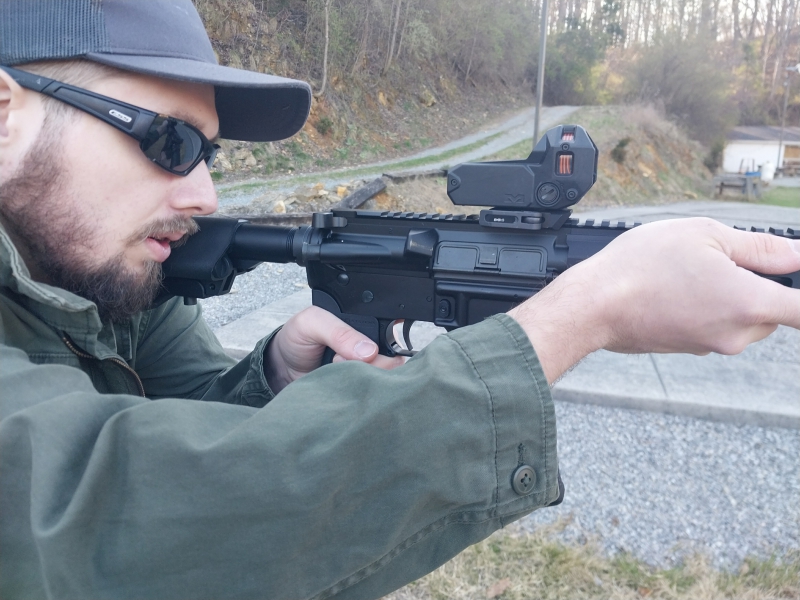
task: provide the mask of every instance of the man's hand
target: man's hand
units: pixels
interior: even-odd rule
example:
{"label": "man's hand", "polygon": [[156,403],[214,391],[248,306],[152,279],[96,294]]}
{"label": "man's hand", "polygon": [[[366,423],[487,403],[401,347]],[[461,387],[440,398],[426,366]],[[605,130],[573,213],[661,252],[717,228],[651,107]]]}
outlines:
{"label": "man's hand", "polygon": [[357,360],[370,363],[379,368],[390,369],[400,366],[405,362],[402,357],[386,357],[378,354],[378,347],[370,339],[343,322],[332,314],[318,307],[309,307],[291,318],[270,342],[266,355],[265,373],[271,389],[276,393],[283,389],[286,385],[319,367],[326,347],[333,349],[336,354],[332,361]]}
{"label": "man's hand", "polygon": [[590,353],[601,348],[623,353],[668,352],[737,354],[748,345],[769,335],[781,324],[800,329],[800,292],[750,273],[784,274],[800,270],[800,243],[771,235],[742,232],[709,219],[699,218],[663,221],[640,226],[619,237],[599,253],[568,270],[541,292],[509,312],[525,329],[541,361],[548,381],[552,383],[574,364]]}

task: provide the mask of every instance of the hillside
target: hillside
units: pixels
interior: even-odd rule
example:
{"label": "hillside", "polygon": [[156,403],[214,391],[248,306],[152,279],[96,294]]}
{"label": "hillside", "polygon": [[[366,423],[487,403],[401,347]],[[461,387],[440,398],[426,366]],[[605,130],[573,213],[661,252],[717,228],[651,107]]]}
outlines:
{"label": "hillside", "polygon": [[[655,204],[707,197],[711,194],[710,173],[703,163],[705,152],[701,145],[688,139],[681,131],[652,108],[637,106],[583,107],[569,117],[568,121],[584,125],[599,148],[598,181],[577,209],[626,204]],[[221,211],[230,214],[266,215],[272,213],[306,213],[326,209],[339,201],[341,196],[363,185],[366,181],[348,179],[336,180],[335,176],[321,171],[315,176],[303,176],[303,182],[294,189],[272,190],[265,192],[247,205],[230,205]],[[388,180],[387,190],[365,204],[364,209],[449,213],[466,211],[463,207],[456,210],[446,196],[444,179],[428,177],[397,183]],[[492,160],[523,158],[531,151],[531,141],[525,141],[483,159]],[[242,183],[239,187],[249,190],[262,185],[255,181]],[[228,194],[233,189],[227,186],[223,193]],[[318,177],[320,182],[314,186],[313,177]],[[321,182],[328,181],[327,188]]]}

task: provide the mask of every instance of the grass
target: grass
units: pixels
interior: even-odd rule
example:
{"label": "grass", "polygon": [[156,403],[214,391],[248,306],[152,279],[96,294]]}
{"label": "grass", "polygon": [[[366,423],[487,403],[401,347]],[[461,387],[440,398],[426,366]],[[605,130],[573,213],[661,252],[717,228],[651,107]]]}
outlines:
{"label": "grass", "polygon": [[520,160],[528,157],[533,148],[532,140],[524,140],[496,153],[480,159],[486,161],[495,160]]}
{"label": "grass", "polygon": [[553,527],[534,534],[516,536],[501,532],[468,549],[429,575],[388,596],[385,600],[462,600],[585,599],[598,599],[709,600],[742,598],[747,600],[800,599],[800,553],[789,555],[780,561],[774,558],[767,560],[748,559],[736,573],[726,573],[715,570],[700,556],[691,557],[681,566],[671,569],[656,569],[627,554],[608,559],[595,545],[566,545],[553,539]]}
{"label": "grass", "polygon": [[795,208],[800,208],[800,188],[780,187],[769,187],[761,196],[759,202],[765,204]]}

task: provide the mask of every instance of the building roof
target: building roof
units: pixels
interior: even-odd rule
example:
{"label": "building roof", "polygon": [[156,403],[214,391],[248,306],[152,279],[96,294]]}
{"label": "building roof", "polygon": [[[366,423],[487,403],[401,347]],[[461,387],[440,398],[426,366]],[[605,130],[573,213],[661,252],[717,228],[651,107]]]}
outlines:
{"label": "building roof", "polygon": [[[780,134],[781,128],[777,126],[740,126],[734,128],[727,136],[728,142],[737,141],[757,141],[778,142],[780,139]],[[791,127],[787,126],[784,131],[784,142],[800,142],[800,127]]]}

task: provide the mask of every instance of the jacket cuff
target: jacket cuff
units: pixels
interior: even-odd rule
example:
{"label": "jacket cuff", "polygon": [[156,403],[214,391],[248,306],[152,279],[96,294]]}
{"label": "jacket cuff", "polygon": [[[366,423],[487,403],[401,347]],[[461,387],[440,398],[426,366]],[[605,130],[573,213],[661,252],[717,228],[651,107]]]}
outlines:
{"label": "jacket cuff", "polygon": [[249,362],[249,368],[242,389],[241,396],[244,404],[257,408],[263,407],[274,398],[276,394],[270,387],[265,374],[266,352],[271,341],[282,327],[278,327],[266,337],[259,341],[249,356],[244,359]]}
{"label": "jacket cuff", "polygon": [[[556,502],[559,497],[556,420],[551,392],[539,360],[525,332],[515,320],[507,315],[501,314],[487,319],[482,323],[451,332],[448,336],[461,347],[487,391],[490,399],[496,446],[495,467],[497,481],[496,504],[498,515],[506,522],[530,510]],[[531,476],[526,467],[531,467],[535,476]]]}

